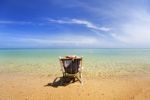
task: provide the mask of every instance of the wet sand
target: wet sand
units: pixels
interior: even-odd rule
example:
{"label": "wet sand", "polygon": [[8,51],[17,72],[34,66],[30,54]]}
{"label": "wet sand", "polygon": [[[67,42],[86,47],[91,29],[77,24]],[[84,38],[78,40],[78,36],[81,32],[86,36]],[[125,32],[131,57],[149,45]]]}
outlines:
{"label": "wet sand", "polygon": [[67,84],[66,86],[58,84],[56,86],[50,85],[54,82],[52,81],[58,76],[53,76],[36,74],[20,73],[14,72],[16,73],[0,73],[0,100],[150,100],[150,75],[148,74],[144,75],[128,76],[120,76],[100,77],[84,77],[83,80],[83,85],[82,85],[78,82]]}

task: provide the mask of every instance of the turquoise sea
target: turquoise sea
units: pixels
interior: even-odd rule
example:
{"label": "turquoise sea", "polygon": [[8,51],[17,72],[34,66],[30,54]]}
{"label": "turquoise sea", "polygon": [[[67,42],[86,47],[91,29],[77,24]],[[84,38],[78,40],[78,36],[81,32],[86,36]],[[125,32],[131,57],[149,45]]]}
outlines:
{"label": "turquoise sea", "polygon": [[83,57],[83,67],[84,67],[83,71],[84,75],[108,76],[117,75],[139,74],[150,74],[150,49],[110,49],[106,48],[108,49],[0,49],[0,73],[15,73],[19,72],[24,73],[34,73],[48,75],[57,75],[61,74],[59,59],[58,61],[59,56],[72,55],[84,56]]}

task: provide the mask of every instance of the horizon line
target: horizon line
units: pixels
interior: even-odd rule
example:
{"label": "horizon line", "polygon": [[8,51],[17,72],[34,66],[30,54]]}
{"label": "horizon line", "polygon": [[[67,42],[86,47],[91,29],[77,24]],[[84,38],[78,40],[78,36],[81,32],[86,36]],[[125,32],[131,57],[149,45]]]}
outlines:
{"label": "horizon line", "polygon": [[51,48],[46,47],[48,48],[36,48],[38,47],[34,48],[30,47],[32,48],[0,48],[0,49],[150,49],[149,47],[147,48],[142,48],[136,47],[138,48],[135,47],[131,48],[121,47],[123,48],[117,47],[110,48],[112,47],[108,48],[110,47],[106,48],[108,47],[105,48],[101,47],[103,48],[98,47],[100,48],[84,48],[86,47],[80,48],[72,48],[68,47],[70,48],[64,48],[66,47],[62,48],[58,47],[58,48],[55,47]]}

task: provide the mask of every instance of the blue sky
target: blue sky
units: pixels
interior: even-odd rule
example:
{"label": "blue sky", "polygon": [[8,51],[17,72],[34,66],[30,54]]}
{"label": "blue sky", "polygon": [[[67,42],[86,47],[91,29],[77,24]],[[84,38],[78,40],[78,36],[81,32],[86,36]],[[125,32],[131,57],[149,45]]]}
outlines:
{"label": "blue sky", "polygon": [[150,0],[0,0],[0,48],[149,48],[150,46]]}

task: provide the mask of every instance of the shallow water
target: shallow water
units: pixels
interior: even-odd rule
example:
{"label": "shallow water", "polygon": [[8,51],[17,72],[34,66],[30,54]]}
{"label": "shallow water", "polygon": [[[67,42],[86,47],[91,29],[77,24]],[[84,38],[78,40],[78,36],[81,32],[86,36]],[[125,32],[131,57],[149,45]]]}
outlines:
{"label": "shallow water", "polygon": [[74,55],[83,56],[83,60],[84,72],[87,75],[91,74],[100,76],[107,75],[121,75],[134,74],[138,74],[143,73],[150,74],[150,49],[0,49],[0,72],[9,72],[7,73],[16,72],[35,73],[44,74],[55,75],[61,73],[60,71],[60,67],[58,57],[61,56],[70,55]]}

